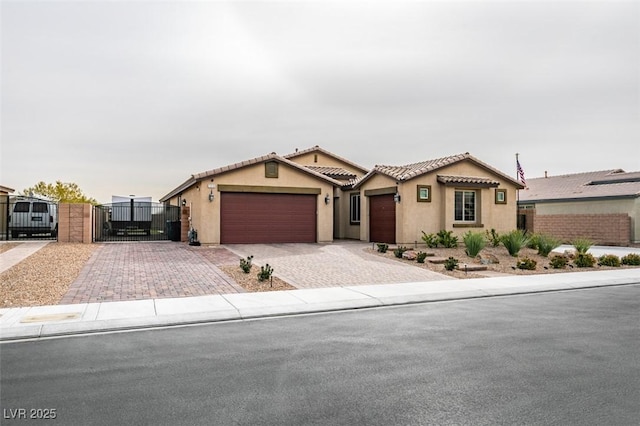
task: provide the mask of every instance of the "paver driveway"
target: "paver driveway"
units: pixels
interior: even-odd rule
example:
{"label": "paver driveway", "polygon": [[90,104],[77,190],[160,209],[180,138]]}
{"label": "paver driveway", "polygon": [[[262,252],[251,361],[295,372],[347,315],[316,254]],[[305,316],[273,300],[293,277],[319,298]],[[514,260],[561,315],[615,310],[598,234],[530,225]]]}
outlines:
{"label": "paver driveway", "polygon": [[60,302],[64,304],[151,299],[211,295],[244,292],[243,288],[219,269],[219,265],[237,262],[236,257],[226,249],[219,247],[202,250],[187,245],[167,242],[155,242],[153,243],[121,243],[105,244],[98,247]]}
{"label": "paver driveway", "polygon": [[196,296],[245,292],[236,282],[218,268],[222,265],[239,265],[239,257],[254,256],[254,263],[261,265],[268,263],[273,266],[276,275],[298,288],[312,288],[385,283],[416,282],[452,279],[448,276],[380,257],[363,251],[369,244],[354,242],[340,242],[332,244],[292,244],[236,245],[192,247],[185,244],[158,242],[154,243],[117,243],[100,245],[60,302],[64,304]]}
{"label": "paver driveway", "polygon": [[274,274],[299,288],[312,288],[357,285],[431,281],[454,279],[448,276],[367,253],[365,249],[371,247],[370,243],[340,241],[332,244],[238,244],[223,246],[243,257],[254,255],[254,263],[263,265],[267,263],[274,268]]}

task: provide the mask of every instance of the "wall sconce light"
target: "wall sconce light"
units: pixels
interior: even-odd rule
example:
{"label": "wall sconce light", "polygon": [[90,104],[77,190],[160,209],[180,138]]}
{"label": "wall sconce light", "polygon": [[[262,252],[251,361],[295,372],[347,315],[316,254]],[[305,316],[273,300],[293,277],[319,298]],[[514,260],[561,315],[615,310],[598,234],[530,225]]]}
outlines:
{"label": "wall sconce light", "polygon": [[181,203],[183,207],[185,207],[187,203],[186,199],[183,199]]}
{"label": "wall sconce light", "polygon": [[206,186],[210,189],[210,195],[209,193],[208,198],[209,202],[211,202],[215,199],[214,198],[213,188],[215,188],[215,184],[211,183]]}
{"label": "wall sconce light", "polygon": [[395,203],[400,203],[401,201],[401,197],[399,193],[395,193],[393,198]]}
{"label": "wall sconce light", "polygon": [[330,202],[330,199],[329,194],[326,194],[324,201],[327,206]]}
{"label": "wall sconce light", "polygon": [[214,196],[213,191],[210,191],[210,194],[208,196],[209,202],[212,202],[214,200]]}

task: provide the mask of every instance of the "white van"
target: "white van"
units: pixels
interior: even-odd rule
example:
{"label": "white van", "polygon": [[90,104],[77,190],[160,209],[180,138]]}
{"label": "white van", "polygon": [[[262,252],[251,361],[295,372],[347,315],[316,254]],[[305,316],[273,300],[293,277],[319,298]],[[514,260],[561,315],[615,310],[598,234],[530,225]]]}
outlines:
{"label": "white van", "polygon": [[10,211],[8,223],[12,238],[17,238],[23,234],[29,237],[36,235],[49,235],[53,237],[57,236],[58,227],[57,206],[55,203],[44,200],[29,198],[16,199]]}

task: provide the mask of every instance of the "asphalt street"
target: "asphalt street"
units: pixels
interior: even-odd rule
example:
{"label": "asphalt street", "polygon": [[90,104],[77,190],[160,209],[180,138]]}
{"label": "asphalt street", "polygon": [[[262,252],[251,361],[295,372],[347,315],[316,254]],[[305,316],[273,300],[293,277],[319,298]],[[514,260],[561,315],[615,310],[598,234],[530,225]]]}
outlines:
{"label": "asphalt street", "polygon": [[469,300],[153,330],[0,344],[0,424],[112,425],[117,424],[156,425],[281,425],[324,424],[411,425],[416,424],[637,425],[640,413],[640,284],[584,290]]}

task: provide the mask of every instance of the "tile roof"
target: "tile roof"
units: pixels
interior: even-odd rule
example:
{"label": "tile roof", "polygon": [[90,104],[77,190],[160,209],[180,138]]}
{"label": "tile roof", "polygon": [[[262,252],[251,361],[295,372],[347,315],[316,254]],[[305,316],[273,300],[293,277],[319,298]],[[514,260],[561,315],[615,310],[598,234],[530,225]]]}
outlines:
{"label": "tile roof", "polygon": [[338,167],[322,166],[304,166],[307,168],[317,172],[335,179],[355,178],[357,175],[343,168]]}
{"label": "tile roof", "polygon": [[[457,163],[464,160],[469,160],[494,174],[502,177],[521,187],[521,184],[511,177],[472,156],[468,153],[449,156],[401,166],[377,165],[366,175],[359,180],[355,185],[359,185],[368,179],[373,175],[377,173],[388,176],[398,181],[405,181],[416,177],[442,168],[449,165]],[[472,179],[478,179],[477,177]]]}
{"label": "tile roof", "polygon": [[640,197],[640,172],[633,172],[627,173],[619,169],[609,170],[527,179],[527,189],[519,192],[519,203],[524,203],[548,201],[555,201],[585,199]]}
{"label": "tile roof", "polygon": [[319,152],[332,157],[345,163],[359,170],[364,173],[368,173],[368,169],[365,168],[349,160],[339,156],[331,152],[324,149],[317,145],[307,149],[302,150],[289,154],[282,156],[287,159],[291,159],[302,155],[314,152]]}
{"label": "tile roof", "polygon": [[456,184],[464,184],[481,185],[498,186],[500,182],[490,178],[486,177],[476,177],[458,176],[454,176],[438,175],[437,178],[438,181],[447,184],[453,183]]}
{"label": "tile roof", "polygon": [[179,194],[200,180],[204,179],[252,165],[262,163],[271,160],[290,166],[303,172],[324,180],[336,186],[343,186],[343,182],[336,180],[331,177],[318,172],[280,156],[275,153],[271,153],[266,155],[210,170],[194,174],[182,184],[160,199],[163,202]]}

